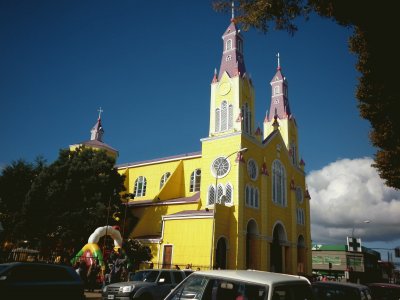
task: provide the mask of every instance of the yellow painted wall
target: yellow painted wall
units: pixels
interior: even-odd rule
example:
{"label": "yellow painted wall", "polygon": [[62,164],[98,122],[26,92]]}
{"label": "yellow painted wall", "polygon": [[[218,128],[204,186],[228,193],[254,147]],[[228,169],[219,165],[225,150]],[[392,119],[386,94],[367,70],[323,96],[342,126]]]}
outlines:
{"label": "yellow painted wall", "polygon": [[[204,219],[201,218],[197,219],[189,219],[165,220],[163,242],[161,248],[165,245],[173,245],[172,261],[172,265],[186,266],[188,263],[206,270],[209,266],[210,258],[212,223],[212,219],[210,218]],[[163,255],[163,250],[161,250],[160,256],[160,260],[162,263]]]}

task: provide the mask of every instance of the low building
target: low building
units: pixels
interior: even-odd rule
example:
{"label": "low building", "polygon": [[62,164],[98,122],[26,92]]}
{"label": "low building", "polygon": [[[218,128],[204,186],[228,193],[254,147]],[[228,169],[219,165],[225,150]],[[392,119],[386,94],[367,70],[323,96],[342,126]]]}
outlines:
{"label": "low building", "polygon": [[314,245],[312,248],[312,264],[313,274],[316,276],[327,276],[329,279],[341,281],[345,281],[361,283],[371,282],[379,280],[381,276],[379,267],[380,253],[371,249],[365,247],[361,247],[361,251],[356,252],[348,251],[347,245]]}

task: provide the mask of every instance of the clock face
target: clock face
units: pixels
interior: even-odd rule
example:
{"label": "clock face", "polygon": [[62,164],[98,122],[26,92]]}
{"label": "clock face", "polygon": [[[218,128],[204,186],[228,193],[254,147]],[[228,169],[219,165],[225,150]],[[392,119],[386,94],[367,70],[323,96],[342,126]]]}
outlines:
{"label": "clock face", "polygon": [[220,95],[224,95],[228,94],[231,88],[231,86],[229,82],[221,82],[219,86],[219,93]]}
{"label": "clock face", "polygon": [[229,173],[230,167],[230,165],[229,160],[224,157],[217,157],[212,164],[211,169],[214,176],[214,177],[221,178],[225,176]]}

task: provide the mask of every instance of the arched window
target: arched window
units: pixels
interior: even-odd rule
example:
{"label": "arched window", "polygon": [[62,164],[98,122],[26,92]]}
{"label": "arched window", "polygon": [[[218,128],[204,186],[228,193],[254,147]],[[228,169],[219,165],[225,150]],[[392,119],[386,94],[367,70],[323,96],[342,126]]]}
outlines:
{"label": "arched window", "polygon": [[282,206],[286,206],[286,173],[284,167],[279,160],[275,160],[273,164],[272,170],[273,174],[272,178],[273,202],[277,204]]}
{"label": "arched window", "polygon": [[254,207],[257,208],[259,207],[259,201],[258,197],[259,199],[258,193],[258,189],[256,188],[254,192]]}
{"label": "arched window", "polygon": [[250,187],[248,186],[246,186],[246,190],[245,201],[246,205],[250,205]]}
{"label": "arched window", "polygon": [[145,196],[146,192],[146,182],[147,182],[145,177],[141,176],[140,176],[136,179],[135,183],[134,192],[135,197],[138,197]]}
{"label": "arched window", "polygon": [[214,186],[210,186],[208,192],[208,205],[213,205],[215,202],[215,188]]}
{"label": "arched window", "polygon": [[218,184],[217,190],[217,194],[216,203],[222,204],[221,203],[221,197],[222,197],[224,193],[224,189],[222,185],[223,184]]}
{"label": "arched window", "polygon": [[297,224],[302,225],[306,224],[305,223],[305,221],[304,210],[301,208],[297,208]]}
{"label": "arched window", "polygon": [[296,145],[292,140],[292,142],[291,145],[292,143],[291,149],[292,161],[293,165],[297,166],[297,154]]}
{"label": "arched window", "polygon": [[247,207],[258,208],[259,206],[259,193],[258,188],[254,187],[250,185],[246,185],[245,203]]}
{"label": "arched window", "polygon": [[215,132],[219,132],[228,130],[233,128],[233,105],[228,105],[228,102],[225,100],[221,102],[221,106],[219,109],[219,107],[215,109]]}
{"label": "arched window", "polygon": [[221,104],[221,131],[223,131],[227,130],[227,119],[228,115],[227,106],[227,102],[225,101],[224,100]]}
{"label": "arched window", "polygon": [[226,186],[225,197],[226,195],[226,203],[229,204],[233,204],[232,193],[233,195],[232,191],[232,187],[231,184],[228,183]]}
{"label": "arched window", "polygon": [[163,174],[160,181],[160,189],[162,188],[170,176],[172,174],[169,172],[167,172]]}
{"label": "arched window", "polygon": [[196,170],[192,172],[190,179],[190,192],[193,192],[200,191],[201,174],[201,170],[200,169],[196,169]]}
{"label": "arched window", "polygon": [[228,118],[228,129],[232,129],[233,127],[233,105],[229,105]]}
{"label": "arched window", "polygon": [[220,110],[218,107],[215,112],[215,132],[219,132],[220,130]]}
{"label": "arched window", "polygon": [[243,51],[242,47],[242,43],[240,39],[238,39],[237,42],[237,47],[239,52],[242,53],[243,52],[242,49]]}
{"label": "arched window", "polygon": [[232,39],[228,39],[226,42],[226,50],[231,50],[232,48]]}

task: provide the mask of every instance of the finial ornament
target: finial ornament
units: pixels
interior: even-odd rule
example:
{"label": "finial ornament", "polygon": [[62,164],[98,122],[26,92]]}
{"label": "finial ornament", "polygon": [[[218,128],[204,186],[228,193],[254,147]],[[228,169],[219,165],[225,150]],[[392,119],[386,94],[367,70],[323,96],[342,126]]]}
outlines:
{"label": "finial ornament", "polygon": [[231,20],[234,20],[234,16],[235,18],[234,13],[234,1],[232,1],[231,4],[231,11],[232,17],[231,15]]}
{"label": "finial ornament", "polygon": [[97,110],[99,113],[98,119],[102,118],[101,117],[101,114],[103,111],[101,107]]}
{"label": "finial ornament", "polygon": [[276,56],[277,56],[277,62],[278,66],[277,68],[279,71],[280,67],[280,56],[279,51]]}

